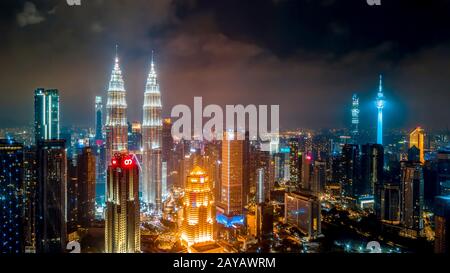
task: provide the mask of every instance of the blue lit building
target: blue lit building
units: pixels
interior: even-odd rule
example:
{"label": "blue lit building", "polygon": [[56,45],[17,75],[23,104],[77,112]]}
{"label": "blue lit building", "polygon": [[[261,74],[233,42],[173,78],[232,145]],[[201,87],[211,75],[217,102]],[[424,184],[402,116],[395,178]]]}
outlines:
{"label": "blue lit building", "polygon": [[106,144],[104,140],[103,131],[103,102],[101,96],[96,96],[95,99],[95,143],[96,173],[96,205],[101,206],[105,206],[106,184],[106,172],[107,168],[106,163]]}
{"label": "blue lit building", "polygon": [[359,98],[357,94],[353,94],[352,98],[352,102],[351,115],[352,116],[351,123],[351,134],[353,142],[353,143],[357,143],[358,142],[359,130],[359,115],[360,111],[359,106]]}
{"label": "blue lit building", "polygon": [[41,140],[46,140],[59,139],[60,134],[59,115],[59,93],[57,89],[46,90],[42,88],[35,89],[34,101],[35,119],[34,123],[35,129],[35,135],[36,143]]}
{"label": "blue lit building", "polygon": [[216,221],[220,224],[224,225],[226,227],[231,227],[240,225],[240,226],[244,225],[244,217],[243,215],[239,215],[233,216],[228,217],[222,213],[218,213],[216,217]]}
{"label": "blue lit building", "polygon": [[103,108],[102,97],[100,96],[96,96],[95,99],[95,139],[98,140],[103,140],[103,129],[102,131],[103,125]]}
{"label": "blue lit building", "polygon": [[382,79],[382,75],[380,75],[379,82],[379,88],[376,100],[376,106],[378,110],[377,125],[377,144],[383,145],[383,109],[385,104],[385,100],[383,92]]}
{"label": "blue lit building", "polygon": [[24,152],[23,145],[8,139],[1,139],[0,142],[0,253],[22,253],[24,247],[23,224],[22,226],[23,216],[23,198],[22,194],[23,180],[23,160]]}

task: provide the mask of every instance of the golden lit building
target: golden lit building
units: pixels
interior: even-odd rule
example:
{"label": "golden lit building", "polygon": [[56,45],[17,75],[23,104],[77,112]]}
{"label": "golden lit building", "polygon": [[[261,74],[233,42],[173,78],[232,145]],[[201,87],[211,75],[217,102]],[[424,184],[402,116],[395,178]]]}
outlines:
{"label": "golden lit building", "polygon": [[192,171],[187,177],[183,206],[183,219],[181,227],[182,232],[181,237],[182,243],[189,247],[200,243],[213,242],[214,216],[214,204],[212,192],[209,181],[209,177],[203,169],[197,166]]}
{"label": "golden lit building", "polygon": [[116,154],[112,159],[108,168],[107,183],[105,221],[105,253],[133,253],[140,252],[140,223],[139,190],[139,168],[134,155],[125,153],[121,154]]}
{"label": "golden lit building", "polygon": [[243,209],[244,205],[243,202],[243,163],[244,141],[239,139],[238,133],[234,132],[226,132],[222,144],[222,168],[221,191],[221,205],[220,212],[229,217],[243,214]]}
{"label": "golden lit building", "polygon": [[415,128],[410,134],[409,148],[415,147],[414,146],[420,150],[420,162],[423,164],[425,162],[424,157],[424,142],[425,130],[420,127]]}

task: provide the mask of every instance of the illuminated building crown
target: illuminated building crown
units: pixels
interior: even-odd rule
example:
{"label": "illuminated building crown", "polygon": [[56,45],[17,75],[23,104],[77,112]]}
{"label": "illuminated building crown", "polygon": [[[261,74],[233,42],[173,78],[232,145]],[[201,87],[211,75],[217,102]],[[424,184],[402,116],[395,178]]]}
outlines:
{"label": "illuminated building crown", "polygon": [[148,75],[147,80],[145,92],[148,93],[160,93],[159,86],[157,79],[157,74],[155,68],[154,58],[153,56],[153,52],[152,50],[151,66],[150,71]]}
{"label": "illuminated building crown", "polygon": [[124,83],[123,79],[122,74],[119,63],[119,59],[117,53],[117,45],[116,47],[116,51],[115,62],[114,67],[112,71],[111,78],[108,91],[120,91],[125,92]]}
{"label": "illuminated building crown", "polygon": [[380,73],[379,84],[379,88],[377,96],[376,101],[377,108],[383,108],[385,103],[383,91],[382,79],[382,75]]}

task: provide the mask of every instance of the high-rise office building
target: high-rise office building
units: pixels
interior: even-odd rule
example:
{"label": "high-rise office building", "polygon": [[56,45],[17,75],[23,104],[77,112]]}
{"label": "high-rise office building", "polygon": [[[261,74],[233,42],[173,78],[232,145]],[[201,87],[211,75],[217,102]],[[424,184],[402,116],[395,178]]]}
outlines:
{"label": "high-rise office building", "polygon": [[162,128],[163,124],[161,115],[162,107],[160,89],[155,68],[155,65],[152,52],[151,68],[148,76],[144,95],[143,116],[142,132],[143,140],[143,162],[142,167],[143,171],[142,192],[144,202],[149,205],[153,205],[156,212],[160,212],[162,197],[161,198],[162,190]]}
{"label": "high-rise office building", "polygon": [[118,56],[116,51],[114,68],[113,68],[107,94],[107,103],[106,108],[107,112],[105,128],[106,134],[106,158],[105,162],[110,162],[115,153],[127,151],[128,147],[127,116],[126,92],[123,79]]}
{"label": "high-rise office building", "polygon": [[313,159],[311,154],[309,153],[302,153],[301,160],[301,189],[306,190],[311,190],[311,186],[313,170]]}
{"label": "high-rise office building", "polygon": [[[273,155],[274,167],[274,181],[279,181],[284,179],[285,163],[285,153],[277,153]],[[285,149],[284,147],[281,149]]]}
{"label": "high-rise office building", "polygon": [[[419,159],[422,164],[425,162],[424,155],[424,143],[425,131],[421,127],[417,127],[410,133],[409,138],[409,148],[411,148],[416,147],[419,151]],[[411,160],[413,159],[409,159],[407,160]]]}
{"label": "high-rise office building", "polygon": [[357,94],[353,94],[352,99],[351,118],[352,116],[351,123],[351,132],[350,132],[352,137],[353,143],[358,143],[359,133],[359,115],[360,111],[359,106],[359,98]]}
{"label": "high-rise office building", "polygon": [[181,230],[181,239],[185,245],[189,246],[200,243],[210,242],[214,241],[213,237],[214,231],[213,231],[215,219],[214,218],[214,203],[212,191],[210,187],[211,185],[207,173],[200,167],[196,166],[187,178],[185,192],[183,202],[183,218]]}
{"label": "high-rise office building", "polygon": [[37,165],[36,150],[36,146],[27,146],[24,150],[24,157],[23,166],[24,172],[23,176],[24,182],[24,233],[25,247],[27,251],[31,252],[35,252],[35,232],[36,202],[37,176],[38,167]]}
{"label": "high-rise office building", "polygon": [[313,171],[313,176],[311,186],[311,190],[315,195],[319,195],[319,194],[324,192],[326,183],[326,162],[324,161],[316,161],[314,162]]}
{"label": "high-rise office building", "polygon": [[290,177],[290,181],[292,185],[298,187],[301,181],[301,160],[299,146],[299,140],[296,138],[292,138],[288,140],[289,150],[289,163]]}
{"label": "high-rise office building", "polygon": [[[250,156],[248,161],[246,165],[248,169],[244,169],[244,172],[251,172],[251,174],[254,174],[252,179],[254,179],[254,185],[252,185],[252,197],[258,193],[258,186],[260,181],[263,181],[263,199],[264,201],[268,199],[275,180],[274,179],[274,173],[275,167],[273,158],[269,151],[262,151],[255,147],[250,150]],[[259,169],[263,169],[263,179],[259,181],[258,172]],[[247,200],[244,200],[244,204],[246,204],[250,201],[248,197]],[[248,179],[249,175],[244,177],[244,179]],[[253,160],[255,162],[249,162]]]}
{"label": "high-rise office building", "polygon": [[265,173],[264,168],[258,168],[256,172],[257,172],[257,176],[256,181],[257,181],[256,202],[259,203],[264,203],[268,197],[267,192],[267,187],[265,184]]}
{"label": "high-rise office building", "polygon": [[23,176],[23,171],[24,149],[23,145],[9,139],[0,139],[0,232],[0,253],[22,253],[24,250],[23,217],[23,185],[24,181]]}
{"label": "high-rise office building", "polygon": [[417,162],[421,162],[420,159],[421,152],[419,148],[415,146],[413,146],[408,149],[408,157],[407,155],[408,161]]}
{"label": "high-rise office building", "polygon": [[78,208],[78,223],[83,227],[90,227],[95,219],[95,209],[96,187],[96,160],[93,149],[89,147],[86,147],[82,149],[82,152],[78,156],[77,160],[78,188],[78,198],[77,202]]}
{"label": "high-rise office building", "polygon": [[437,196],[435,199],[434,220],[435,218],[435,236],[434,253],[450,253],[450,196]]}
{"label": "high-rise office building", "polygon": [[321,206],[320,201],[317,196],[315,196],[305,193],[291,192],[293,193],[285,193],[285,209],[284,213],[285,217],[285,223],[290,224],[297,227],[301,231],[311,238],[316,238],[321,232]]}
{"label": "high-rise office building", "polygon": [[273,205],[269,203],[261,203],[256,205],[256,216],[256,237],[260,240],[264,240],[270,239],[273,235],[273,220],[274,216],[273,209]]}
{"label": "high-rise office building", "polygon": [[359,146],[352,144],[345,144],[342,150],[342,163],[341,167],[343,168],[342,173],[342,179],[341,183],[342,191],[342,195],[349,197],[355,197],[355,185],[358,184],[360,169],[360,161]]}
{"label": "high-rise office building", "polygon": [[96,96],[95,99],[95,143],[93,146],[95,152],[96,164],[96,200],[99,205],[103,205],[105,201],[106,179],[106,172],[107,168],[106,163],[106,144],[104,140],[103,131],[103,123],[104,119],[103,108],[103,101],[101,96]]}
{"label": "high-rise office building", "polygon": [[381,185],[383,182],[384,151],[383,146],[378,144],[366,144],[361,146],[361,162],[360,166],[361,170],[361,180],[359,184],[355,188],[357,195],[375,195],[377,185]]}
{"label": "high-rise office building", "polygon": [[100,205],[104,205],[105,203],[106,187],[106,175],[107,171],[106,164],[106,142],[102,142],[98,144],[100,145],[95,145],[96,170],[96,202]]}
{"label": "high-rise office building", "polygon": [[222,163],[221,198],[221,202],[218,209],[217,221],[227,226],[231,225],[233,221],[239,223],[242,219],[244,204],[242,199],[243,185],[243,172],[244,140],[238,140],[237,132],[226,132],[222,141]]}
{"label": "high-rise office building", "polygon": [[256,149],[252,149],[252,146],[250,142],[249,131],[245,132],[245,137],[243,141],[243,160],[242,181],[242,202],[244,207],[249,201],[250,199],[250,188],[254,185],[250,185],[250,171],[255,172],[257,171],[255,170],[251,170],[254,166],[255,165],[250,163],[250,159],[251,153]]}
{"label": "high-rise office building", "polygon": [[222,160],[221,153],[221,143],[218,141],[212,141],[205,144],[205,154],[204,158],[206,171],[208,173],[211,184],[211,188],[213,192],[214,198],[216,204],[220,203],[221,183],[221,158]]}
{"label": "high-rise office building", "polygon": [[440,149],[437,154],[437,180],[438,190],[440,195],[450,195],[450,149]]}
{"label": "high-rise office building", "polygon": [[[169,188],[175,184],[174,179],[175,162],[174,161],[174,140],[171,133],[172,125],[172,119],[168,118],[163,119],[162,136],[162,151],[161,158],[162,162],[166,162],[166,170],[167,188]],[[210,176],[214,175],[208,171]],[[164,174],[161,175],[164,176]]]}
{"label": "high-rise office building", "polygon": [[166,198],[168,194],[167,173],[167,162],[163,161],[162,164],[162,179],[161,188],[162,196],[162,200],[163,202]]}
{"label": "high-rise office building", "polygon": [[416,237],[420,234],[423,228],[423,216],[422,216],[424,200],[424,184],[422,167],[420,163],[410,162],[402,162],[401,175],[401,223],[406,230],[406,234]]}
{"label": "high-rise office building", "polygon": [[103,140],[103,106],[102,97],[100,96],[96,96],[95,99],[95,139],[98,140]]}
{"label": "high-rise office building", "polygon": [[400,185],[397,183],[384,183],[381,190],[380,212],[381,214],[379,218],[384,222],[392,224],[398,224],[400,221]]}
{"label": "high-rise office building", "polygon": [[169,162],[170,162],[170,159],[174,156],[172,156],[174,148],[174,140],[172,136],[171,130],[172,128],[172,122],[171,118],[164,118],[163,120],[162,135],[162,161]]}
{"label": "high-rise office building", "polygon": [[376,106],[378,111],[377,120],[377,144],[383,145],[383,109],[385,104],[385,100],[384,96],[383,91],[382,74],[379,77],[379,87],[377,96],[376,101]]}
{"label": "high-rise office building", "polygon": [[131,123],[128,123],[128,148],[129,152],[136,153],[134,154],[140,153],[142,146],[142,124],[139,122],[135,121]]}
{"label": "high-rise office building", "polygon": [[105,253],[131,253],[140,252],[140,227],[139,190],[139,168],[134,155],[125,153],[115,154],[109,163],[107,179],[107,193],[105,219]]}
{"label": "high-rise office building", "polygon": [[59,100],[59,93],[57,89],[46,90],[42,88],[35,89],[34,98],[34,112],[35,120],[34,118],[35,138],[36,144],[41,140],[60,139],[60,125],[59,121],[60,117]]}
{"label": "high-rise office building", "polygon": [[67,195],[66,193],[67,199],[67,235],[77,231],[78,227],[78,197],[79,193],[78,188],[78,174],[77,170],[76,161],[68,158],[67,163]]}
{"label": "high-rise office building", "polygon": [[354,194],[357,196],[374,196],[374,210],[378,220],[382,220],[382,201],[384,177],[384,173],[383,169],[384,165],[384,149],[382,145],[378,144],[366,144],[361,146],[360,172],[360,177],[356,180],[357,182],[354,187]]}
{"label": "high-rise office building", "polygon": [[67,202],[66,198],[67,188],[67,159],[65,145],[65,140],[45,140],[38,142],[37,151],[38,181],[36,199],[36,250],[38,253],[57,252],[63,252],[67,242],[67,228],[66,230],[67,217],[66,206]]}

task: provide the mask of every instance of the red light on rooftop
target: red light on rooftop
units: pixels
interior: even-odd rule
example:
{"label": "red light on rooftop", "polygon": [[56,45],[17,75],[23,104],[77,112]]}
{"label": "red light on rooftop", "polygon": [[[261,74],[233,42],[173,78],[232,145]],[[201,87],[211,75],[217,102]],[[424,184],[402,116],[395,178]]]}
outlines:
{"label": "red light on rooftop", "polygon": [[128,158],[124,160],[124,164],[125,166],[129,166],[133,164],[133,160],[130,158]]}

